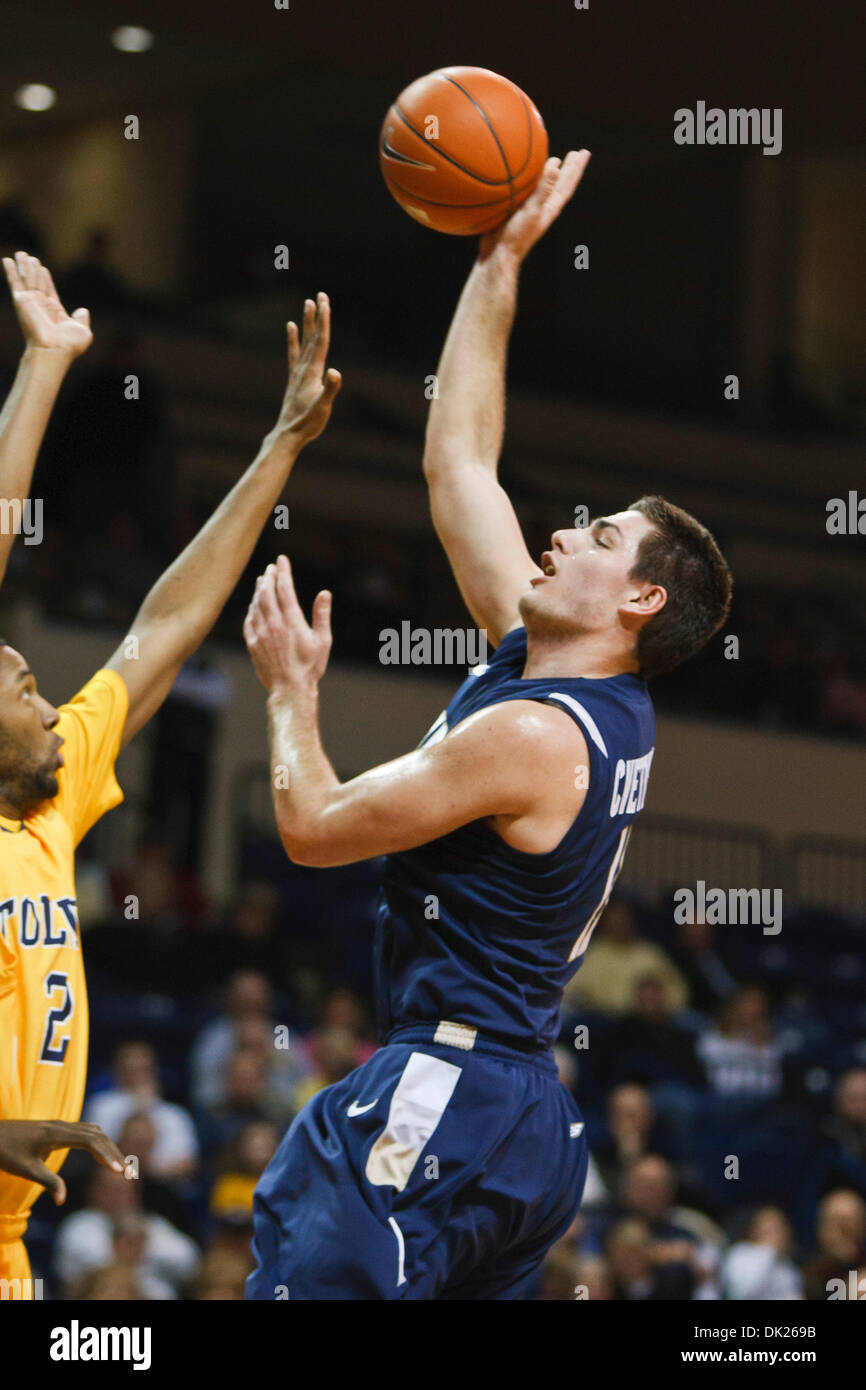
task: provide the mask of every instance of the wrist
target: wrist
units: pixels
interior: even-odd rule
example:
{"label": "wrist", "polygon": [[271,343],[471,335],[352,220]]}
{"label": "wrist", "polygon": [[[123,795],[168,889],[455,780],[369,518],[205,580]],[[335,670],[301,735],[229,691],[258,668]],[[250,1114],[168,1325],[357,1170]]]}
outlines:
{"label": "wrist", "polygon": [[487,250],[482,242],[476,264],[481,271],[516,283],[518,278],[523,256],[507,245],[502,243],[497,243]]}
{"label": "wrist", "polygon": [[75,354],[64,348],[50,348],[35,344],[27,343],[22,356],[22,363],[29,371],[43,375],[49,374],[54,377],[63,377],[75,359]]}
{"label": "wrist", "polygon": [[316,708],[318,704],[319,681],[308,675],[301,675],[293,679],[282,677],[271,685],[268,692],[267,703],[269,710],[275,711],[289,707],[293,708],[306,707]]}

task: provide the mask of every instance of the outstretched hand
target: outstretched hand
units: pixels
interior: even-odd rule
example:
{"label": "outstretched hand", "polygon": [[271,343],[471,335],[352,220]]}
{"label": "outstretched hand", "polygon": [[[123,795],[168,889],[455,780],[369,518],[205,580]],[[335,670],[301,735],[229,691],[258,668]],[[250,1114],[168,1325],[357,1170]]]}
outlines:
{"label": "outstretched hand", "polygon": [[62,1178],[47,1167],[44,1161],[54,1150],[70,1148],[85,1149],[101,1164],[119,1174],[124,1172],[123,1155],[114,1142],[95,1124],[54,1121],[15,1121],[0,1121],[0,1169],[44,1186],[51,1194],[56,1205],[62,1205],[66,1198],[66,1187]]}
{"label": "outstretched hand", "polygon": [[548,159],[537,185],[525,202],[498,228],[480,238],[480,255],[483,260],[499,248],[510,253],[521,262],[553,222],[573,195],[585,171],[591,156],[589,150],[570,151],[563,161],[554,156]]}
{"label": "outstretched hand", "polygon": [[70,316],[61,302],[49,270],[35,257],[19,250],[14,257],[3,257],[3,265],[11,293],[16,314],[28,347],[62,352],[71,360],[85,352],[90,346],[93,339],[89,311],[80,307]]}
{"label": "outstretched hand", "polygon": [[289,433],[300,446],[314,439],[324,430],[329,418],[333,402],[341,386],[341,374],[335,369],[325,370],[330,340],[330,306],[327,294],[319,293],[316,301],[305,300],[301,338],[296,324],[292,321],[287,324],[289,379],[276,429],[277,433]]}
{"label": "outstretched hand", "polygon": [[332,644],[330,591],[321,591],[314,601],[311,626],[306,621],[294,588],[289,560],[281,555],[260,577],[243,628],[245,641],[258,677],[269,692],[278,687],[295,689],[315,687],[324,675]]}

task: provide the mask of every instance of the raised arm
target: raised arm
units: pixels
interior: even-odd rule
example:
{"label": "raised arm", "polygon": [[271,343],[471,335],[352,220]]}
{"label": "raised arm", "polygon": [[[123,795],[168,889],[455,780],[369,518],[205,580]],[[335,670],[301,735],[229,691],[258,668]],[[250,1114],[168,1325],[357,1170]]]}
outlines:
{"label": "raised arm", "polygon": [[474,622],[486,629],[491,645],[497,645],[506,632],[519,622],[518,601],[531,579],[542,572],[529,555],[513,506],[498,480],[497,469],[504,434],[506,357],[515,310],[520,264],[574,192],[590,157],[586,150],[548,161],[537,189],[503,227],[481,239],[478,258],[463,290],[437,370],[438,396],[431,401],[425,443],[424,464],[434,524]]}
{"label": "raised arm", "polygon": [[92,340],[88,310],[80,308],[68,316],[58,296],[49,271],[34,257],[19,251],[14,258],[3,258],[3,265],[15,310],[26,344],[11,391],[0,415],[0,499],[5,504],[0,532],[0,583],[4,577],[15,538],[15,526],[20,526],[25,502],[29,496],[34,467],[61,384],[72,362],[88,348]]}
{"label": "raised arm", "polygon": [[490,818],[500,833],[520,837],[516,846],[536,853],[555,847],[579,810],[585,794],[574,769],[590,765],[585,740],[574,722],[552,707],[522,700],[498,704],[466,719],[448,736],[341,784],[321,745],[318,715],[318,688],[330,654],[330,596],[325,590],[315,598],[312,626],[307,624],[294,591],[289,563],[282,555],[260,579],[243,630],[256,672],[267,690],[272,789],[277,827],[286,852],[297,863],[321,867],[340,865],[415,847],[481,818]]}
{"label": "raised arm", "polygon": [[293,323],[288,324],[289,382],[277,424],[263,442],[257,456],[202,529],[156,583],[139,610],[129,634],[106,665],[121,674],[129,694],[129,709],[121,743],[124,747],[165,700],[182,665],[207,636],[244,569],[302,448],[323,431],[342,380],[338,371],[325,369],[330,333],[330,309],[327,295],[319,294],[317,304],[310,300],[305,303],[302,342]]}

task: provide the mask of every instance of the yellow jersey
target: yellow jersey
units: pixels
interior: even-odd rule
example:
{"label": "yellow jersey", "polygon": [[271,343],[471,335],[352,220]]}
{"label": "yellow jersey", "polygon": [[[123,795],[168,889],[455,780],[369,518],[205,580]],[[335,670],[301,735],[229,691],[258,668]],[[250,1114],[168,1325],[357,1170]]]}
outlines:
{"label": "yellow jersey", "polygon": [[[128,709],[127,687],[118,673],[105,669],[98,672],[69,703],[61,706],[55,731],[63,740],[64,766],[57,770],[58,794],[41,809],[19,821],[0,816],[0,1119],[79,1121],[84,1097],[88,1051],[88,1009],[75,890],[74,851],[85,834],[104,813],[124,799],[113,770]],[[25,1231],[32,1204],[43,1190],[38,1184],[0,1171],[0,1245],[18,1241]],[[59,1150],[48,1156],[45,1163],[55,1172],[60,1170],[69,1150]]]}

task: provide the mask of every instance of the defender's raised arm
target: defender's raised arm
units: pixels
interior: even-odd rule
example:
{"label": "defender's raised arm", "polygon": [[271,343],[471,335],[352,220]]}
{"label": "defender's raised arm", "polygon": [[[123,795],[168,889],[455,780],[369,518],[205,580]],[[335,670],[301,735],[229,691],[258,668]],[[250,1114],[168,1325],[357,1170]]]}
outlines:
{"label": "defender's raised arm", "polygon": [[520,264],[572,195],[590,158],[588,151],[569,153],[564,162],[550,158],[534,193],[500,229],[481,238],[479,255],[460,298],[437,371],[438,395],[430,404],[423,465],[429,488],[433,520],[470,613],[494,646],[519,621],[517,603],[532,577],[541,573],[529,554],[512,505],[496,475],[504,432],[506,355],[515,309]]}
{"label": "defender's raised arm", "polygon": [[37,258],[19,251],[14,258],[3,258],[4,269],[26,345],[11,392],[0,415],[0,498],[7,506],[3,517],[10,523],[0,527],[0,578],[2,582],[30,489],[35,464],[58,392],[71,363],[92,344],[89,311],[77,308],[72,315],[66,314],[48,270]]}
{"label": "defender's raised arm", "polygon": [[302,343],[295,323],[288,324],[289,381],[278,422],[263,442],[257,456],[208,521],[152,588],[135,618],[129,634],[138,640],[132,648],[126,639],[106,665],[121,674],[129,694],[129,708],[121,746],[125,746],[166,698],[179,670],[208,634],[244,569],[302,448],[323,431],[342,380],[338,371],[325,368],[330,338],[330,308],[327,295],[319,294],[317,303],[305,301]]}

